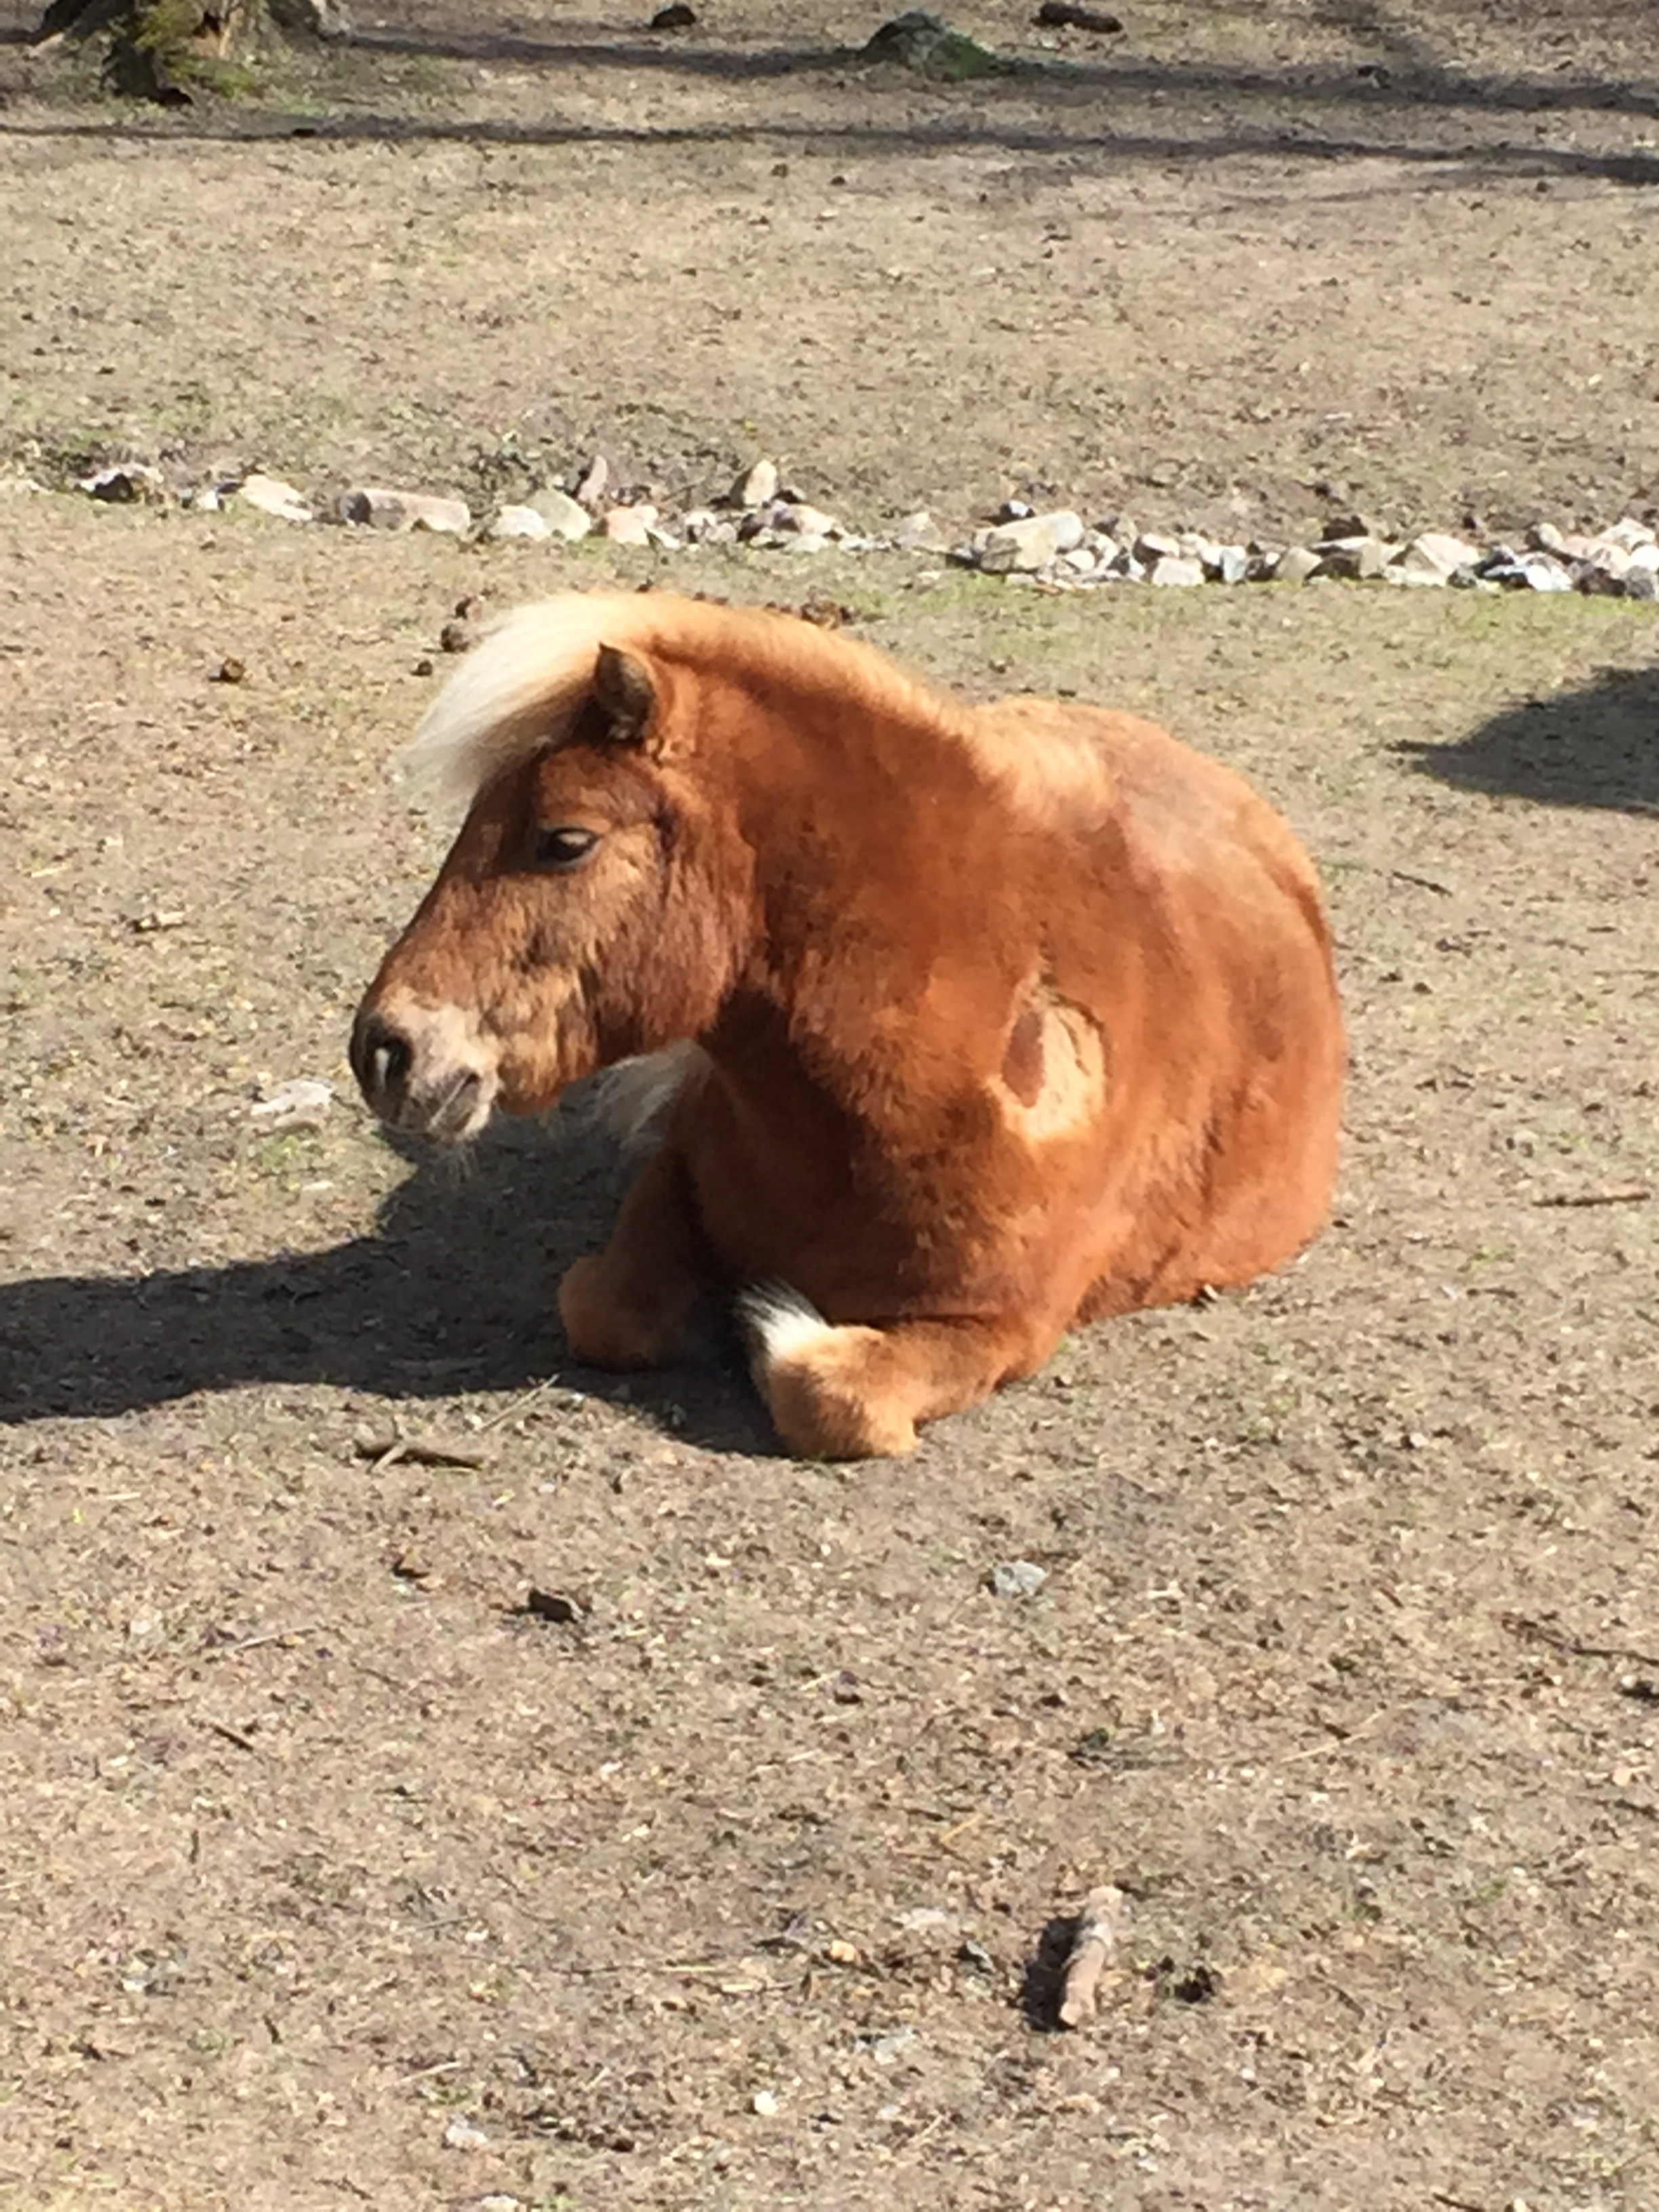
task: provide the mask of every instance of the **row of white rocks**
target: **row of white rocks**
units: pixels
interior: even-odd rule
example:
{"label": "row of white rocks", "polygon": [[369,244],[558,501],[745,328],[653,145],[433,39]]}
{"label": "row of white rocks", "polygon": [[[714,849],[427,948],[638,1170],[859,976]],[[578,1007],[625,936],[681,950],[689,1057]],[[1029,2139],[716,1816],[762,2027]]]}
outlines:
{"label": "row of white rocks", "polygon": [[1335,519],[1311,544],[1225,544],[1196,532],[1144,532],[1124,520],[1091,528],[1074,510],[1036,514],[1012,509],[951,555],[954,560],[982,571],[1060,588],[1085,588],[1127,581],[1178,587],[1258,581],[1305,584],[1330,580],[1378,580],[1402,586],[1583,592],[1659,599],[1659,532],[1629,517],[1592,536],[1566,532],[1547,522],[1534,525],[1520,547],[1499,541],[1480,546],[1449,533],[1427,532],[1407,540],[1389,540],[1358,517]]}
{"label": "row of white rocks", "polygon": [[[856,532],[787,486],[771,459],[756,461],[718,505],[691,508],[672,518],[641,499],[611,500],[608,465],[599,456],[572,477],[573,490],[550,486],[496,509],[478,525],[464,499],[370,485],[350,489],[334,502],[335,520],[392,532],[421,529],[464,537],[575,543],[588,537],[672,552],[689,545],[747,544],[800,552],[910,550],[1014,581],[1059,590],[1085,590],[1134,582],[1177,587],[1264,581],[1304,585],[1334,580],[1376,580],[1402,586],[1585,592],[1659,600],[1659,532],[1629,516],[1595,533],[1569,533],[1546,521],[1534,526],[1520,545],[1433,532],[1391,540],[1358,515],[1333,518],[1311,544],[1227,543],[1193,532],[1146,532],[1122,516],[1091,526],[1073,509],[1038,513],[1015,501],[968,541],[953,544],[924,509],[908,516],[884,537]],[[319,509],[293,485],[260,471],[189,487],[180,502],[198,511],[217,511],[238,501],[289,522],[320,520]],[[135,462],[83,478],[81,489],[105,501],[166,500],[161,471]]]}

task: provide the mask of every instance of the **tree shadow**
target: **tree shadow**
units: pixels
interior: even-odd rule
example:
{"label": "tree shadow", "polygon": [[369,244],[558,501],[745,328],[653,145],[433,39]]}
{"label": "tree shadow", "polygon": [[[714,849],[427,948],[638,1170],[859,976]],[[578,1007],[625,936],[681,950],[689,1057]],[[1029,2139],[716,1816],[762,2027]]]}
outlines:
{"label": "tree shadow", "polygon": [[1659,667],[1640,670],[1607,670],[1586,687],[1510,707],[1454,744],[1409,744],[1397,748],[1419,772],[1461,790],[1521,797],[1545,805],[1659,814]]}
{"label": "tree shadow", "polygon": [[1439,173],[1449,184],[1488,185],[1516,179],[1595,179],[1636,188],[1659,188],[1659,154],[1499,144],[1417,145],[1381,137],[1340,138],[1262,126],[1198,136],[1167,131],[1137,133],[1088,125],[1072,131],[1009,121],[936,119],[906,126],[819,122],[647,125],[423,120],[379,114],[344,113],[321,118],[264,112],[255,118],[185,111],[167,121],[0,120],[0,138],[9,137],[266,144],[275,138],[315,144],[447,143],[504,147],[622,146],[642,149],[697,145],[792,147],[860,156],[979,149],[1125,166],[1135,162],[1211,167],[1231,159],[1253,156],[1311,165],[1368,161],[1393,161]]}
{"label": "tree shadow", "polygon": [[378,28],[362,31],[351,43],[363,52],[427,59],[511,63],[554,70],[598,67],[741,82],[815,73],[855,71],[872,86],[903,86],[976,101],[1000,90],[1060,98],[1102,93],[1213,100],[1237,94],[1311,105],[1531,112],[1580,106],[1649,117],[1659,113],[1659,83],[1624,77],[1482,73],[1445,66],[1421,41],[1375,38],[1366,21],[1344,24],[1389,58],[1384,68],[1374,63],[1257,65],[1111,58],[1099,60],[999,56],[993,71],[957,88],[873,60],[858,47],[828,46],[726,46],[624,37],[596,41],[499,32]]}
{"label": "tree shadow", "polygon": [[623,1377],[584,1367],[568,1354],[551,1308],[554,1285],[571,1260],[603,1244],[624,1182],[611,1144],[592,1130],[554,1136],[537,1126],[502,1124],[491,1131],[459,1168],[451,1156],[410,1151],[414,1171],[386,1200],[376,1232],[325,1250],[123,1278],[96,1274],[41,1278],[0,1285],[0,1422],[14,1423],[46,1416],[109,1417],[242,1384],[323,1383],[397,1400],[445,1398],[471,1391],[516,1391],[546,1380],[635,1407],[660,1425],[714,1449],[769,1455],[779,1449],[730,1337],[712,1338],[705,1354],[678,1368]]}

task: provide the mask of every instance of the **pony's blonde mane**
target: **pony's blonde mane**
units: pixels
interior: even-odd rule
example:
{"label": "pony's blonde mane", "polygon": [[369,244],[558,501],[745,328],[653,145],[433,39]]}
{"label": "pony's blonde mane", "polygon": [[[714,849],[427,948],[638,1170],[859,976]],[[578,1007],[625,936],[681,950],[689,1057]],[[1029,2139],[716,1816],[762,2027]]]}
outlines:
{"label": "pony's blonde mane", "polygon": [[1018,805],[1051,808],[1079,793],[1079,781],[1104,784],[1098,765],[1085,772],[1076,743],[1051,740],[1040,726],[1003,736],[991,714],[955,701],[904,673],[875,649],[787,614],[648,592],[570,593],[517,609],[496,623],[442,689],[393,765],[399,781],[414,800],[464,810],[484,787],[544,749],[563,741],[591,688],[599,647],[606,645],[782,689],[834,690],[857,713],[904,720],[963,745]]}

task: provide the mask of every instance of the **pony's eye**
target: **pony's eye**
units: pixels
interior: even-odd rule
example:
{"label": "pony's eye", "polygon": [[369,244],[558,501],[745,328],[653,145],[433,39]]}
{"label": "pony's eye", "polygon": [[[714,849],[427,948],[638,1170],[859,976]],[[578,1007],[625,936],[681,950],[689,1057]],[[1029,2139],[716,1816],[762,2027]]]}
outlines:
{"label": "pony's eye", "polygon": [[574,825],[563,825],[540,830],[535,842],[534,856],[537,866],[555,871],[573,869],[586,859],[600,842],[598,833]]}

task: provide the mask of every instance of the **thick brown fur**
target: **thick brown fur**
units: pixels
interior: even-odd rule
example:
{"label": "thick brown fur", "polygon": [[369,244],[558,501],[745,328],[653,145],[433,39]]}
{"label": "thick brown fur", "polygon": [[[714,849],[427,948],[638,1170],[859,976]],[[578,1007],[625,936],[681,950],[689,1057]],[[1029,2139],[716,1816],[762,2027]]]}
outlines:
{"label": "thick brown fur", "polygon": [[471,1135],[494,1107],[537,1111],[594,1069],[691,1039],[659,1146],[629,1196],[609,1248],[566,1277],[560,1307],[578,1355],[616,1366],[671,1358],[703,1292],[743,1293],[758,1378],[785,1440],[799,1451],[845,1456],[908,1449],[917,1426],[1040,1366],[1071,1324],[1244,1282],[1288,1259],[1322,1224],[1334,1170],[1346,1049],[1316,877],[1287,824],[1236,775],[1142,721],[1089,708],[1023,698],[973,708],[922,687],[869,648],[782,616],[650,594],[560,599],[510,617],[438,701],[410,750],[414,772],[472,799],[441,876],[363,1000],[353,1055],[369,1101],[390,1121],[453,1139]]}

